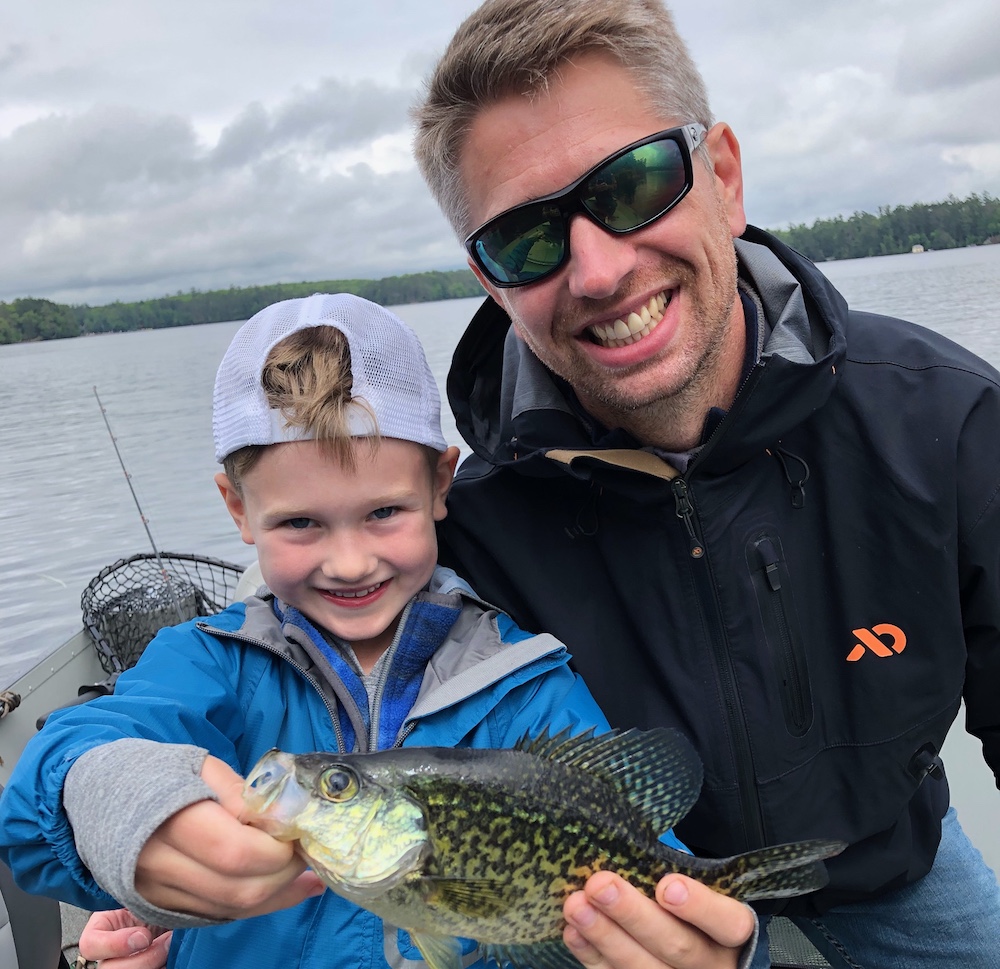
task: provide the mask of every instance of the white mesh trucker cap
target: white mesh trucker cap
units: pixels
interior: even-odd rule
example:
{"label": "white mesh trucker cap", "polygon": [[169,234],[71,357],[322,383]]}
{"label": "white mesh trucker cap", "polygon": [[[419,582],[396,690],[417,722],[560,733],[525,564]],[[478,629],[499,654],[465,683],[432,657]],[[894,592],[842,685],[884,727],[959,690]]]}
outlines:
{"label": "white mesh trucker cap", "polygon": [[[221,463],[226,456],[247,445],[266,445],[304,439],[308,435],[299,427],[288,428],[279,411],[270,409],[261,382],[261,371],[272,347],[290,334],[309,327],[329,325],[343,332],[350,348],[353,398],[362,398],[373,411],[381,436],[423,444],[443,453],[447,448],[440,426],[440,396],[422,347],[414,332],[401,320],[381,306],[351,294],[317,294],[307,298],[287,300],[270,305],[252,317],[238,330],[217,371],[213,401],[213,425],[216,460]],[[372,434],[370,413],[357,406],[350,415],[352,435],[365,436]]]}

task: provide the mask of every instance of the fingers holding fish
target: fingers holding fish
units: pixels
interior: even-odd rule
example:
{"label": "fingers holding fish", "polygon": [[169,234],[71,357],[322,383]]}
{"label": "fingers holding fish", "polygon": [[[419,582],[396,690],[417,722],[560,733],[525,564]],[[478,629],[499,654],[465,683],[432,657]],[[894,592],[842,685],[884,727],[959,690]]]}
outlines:
{"label": "fingers holding fish", "polygon": [[660,880],[656,890],[656,900],[663,909],[703,932],[717,944],[724,947],[740,949],[751,939],[756,927],[756,917],[750,907],[732,898],[720,894],[699,881],[680,875],[669,875]]}
{"label": "fingers holding fish", "polygon": [[[743,946],[753,933],[754,919],[749,909],[735,900],[720,895],[704,885],[675,876],[663,902],[664,907],[610,872],[601,872],[589,879],[584,890],[569,897],[563,907],[567,923],[562,939],[575,957],[589,969],[733,969],[738,963]],[[702,930],[694,919],[704,920],[714,934]]]}
{"label": "fingers holding fish", "polygon": [[221,760],[207,756],[200,775],[219,798],[218,802],[207,800],[194,803],[171,816],[154,832],[139,854],[134,885],[146,900],[164,909],[217,919],[244,918],[288,907],[322,891],[323,885],[316,876],[305,872],[306,865],[290,844],[279,842],[258,829],[242,824],[237,816],[243,808],[242,789],[243,779]]}

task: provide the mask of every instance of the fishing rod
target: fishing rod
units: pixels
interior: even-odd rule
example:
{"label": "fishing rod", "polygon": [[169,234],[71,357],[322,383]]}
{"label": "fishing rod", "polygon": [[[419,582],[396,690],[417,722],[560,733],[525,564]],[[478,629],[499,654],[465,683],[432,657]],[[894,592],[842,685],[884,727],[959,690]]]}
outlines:
{"label": "fishing rod", "polygon": [[171,600],[179,621],[185,621],[185,617],[182,612],[180,603],[169,572],[163,562],[160,551],[155,542],[149,526],[149,522],[143,511],[132,482],[132,477],[127,469],[116,438],[114,434],[105,408],[99,396],[96,384],[93,391],[113,445],[119,464],[124,475],[134,502],[170,595]]}

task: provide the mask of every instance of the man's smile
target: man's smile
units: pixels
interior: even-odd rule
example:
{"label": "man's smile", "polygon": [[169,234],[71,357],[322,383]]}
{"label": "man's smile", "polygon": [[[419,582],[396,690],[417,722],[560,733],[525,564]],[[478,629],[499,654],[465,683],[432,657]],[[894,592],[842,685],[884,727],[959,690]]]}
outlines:
{"label": "man's smile", "polygon": [[597,324],[587,327],[585,332],[597,343],[608,348],[618,348],[634,344],[650,334],[662,319],[665,307],[669,304],[673,292],[663,291],[653,297],[637,312],[633,311],[625,318],[620,318],[609,324]]}

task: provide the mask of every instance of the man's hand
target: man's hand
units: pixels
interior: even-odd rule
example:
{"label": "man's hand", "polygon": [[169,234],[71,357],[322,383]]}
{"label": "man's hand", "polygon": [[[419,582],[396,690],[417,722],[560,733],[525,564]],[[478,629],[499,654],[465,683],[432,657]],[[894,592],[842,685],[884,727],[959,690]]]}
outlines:
{"label": "man's hand", "polygon": [[160,908],[220,920],[246,918],[292,906],[325,890],[322,882],[295,853],[292,844],[277,841],[260,830],[241,823],[243,779],[220,759],[207,756],[201,772],[202,779],[219,797],[219,802],[200,801],[174,814],[157,829],[141,851],[136,867],[135,887],[145,899]]}
{"label": "man's hand", "polygon": [[168,949],[172,933],[143,922],[124,909],[114,911],[98,912],[93,914],[82,932],[79,943],[80,954],[88,961],[100,961],[100,969],[159,969],[166,965]]}
{"label": "man's hand", "polygon": [[668,875],[658,884],[655,902],[612,872],[599,872],[589,879],[583,891],[574,893],[565,901],[564,912],[567,923],[563,938],[573,955],[590,969],[735,969],[743,947],[753,934],[755,923],[752,911],[744,904],[715,892],[701,883],[680,875]]}

